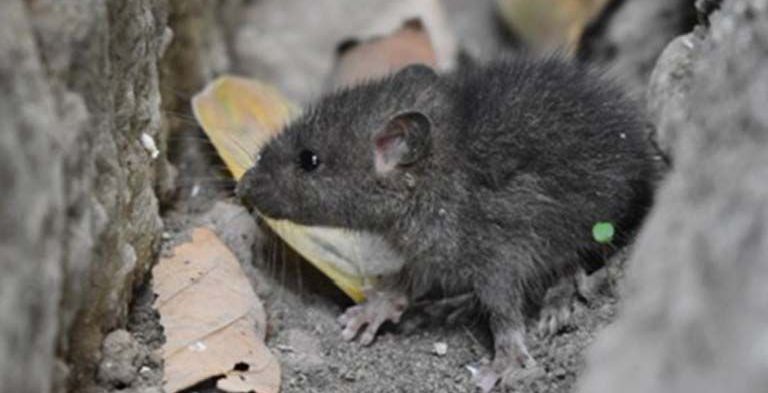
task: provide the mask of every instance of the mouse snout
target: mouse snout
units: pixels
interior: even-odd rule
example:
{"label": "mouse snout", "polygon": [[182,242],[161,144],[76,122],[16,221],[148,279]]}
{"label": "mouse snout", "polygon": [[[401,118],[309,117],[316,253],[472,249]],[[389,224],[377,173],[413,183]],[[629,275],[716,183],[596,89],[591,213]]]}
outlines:
{"label": "mouse snout", "polygon": [[283,195],[283,189],[280,183],[275,181],[275,176],[269,171],[260,170],[256,167],[248,170],[243,176],[238,183],[235,190],[236,195],[246,207],[258,210],[261,213],[274,218],[280,218],[287,214],[291,211],[290,204]]}
{"label": "mouse snout", "polygon": [[240,199],[245,206],[254,207],[254,204],[258,198],[259,188],[263,188],[271,183],[270,176],[262,171],[260,171],[255,167],[253,167],[245,172],[245,173],[237,184],[235,190],[236,197]]}

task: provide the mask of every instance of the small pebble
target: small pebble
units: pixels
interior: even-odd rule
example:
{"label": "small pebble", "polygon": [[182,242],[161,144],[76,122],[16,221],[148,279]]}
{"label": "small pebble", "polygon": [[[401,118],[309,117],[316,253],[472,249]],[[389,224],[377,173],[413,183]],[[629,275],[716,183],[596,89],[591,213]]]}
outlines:
{"label": "small pebble", "polygon": [[447,343],[443,342],[437,342],[433,344],[433,353],[438,356],[445,356],[447,353],[448,347]]}
{"label": "small pebble", "polygon": [[142,145],[147,151],[152,159],[156,159],[160,153],[154,140],[152,136],[146,133],[142,133],[140,137],[140,141]]}

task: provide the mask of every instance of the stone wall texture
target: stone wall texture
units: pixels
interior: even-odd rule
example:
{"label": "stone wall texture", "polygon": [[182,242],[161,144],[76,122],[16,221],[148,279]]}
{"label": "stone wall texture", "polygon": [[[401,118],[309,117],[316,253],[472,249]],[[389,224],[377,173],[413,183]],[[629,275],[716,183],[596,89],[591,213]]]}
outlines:
{"label": "stone wall texture", "polygon": [[675,40],[665,52],[655,72],[655,88],[649,92],[662,128],[675,167],[658,194],[658,201],[634,248],[629,264],[625,300],[619,319],[599,337],[592,351],[588,369],[582,381],[580,392],[758,392],[768,386],[768,221],[768,117],[768,0],[724,0],[721,11],[711,14],[711,27]]}
{"label": "stone wall texture", "polygon": [[642,96],[647,86],[648,79],[656,63],[658,56],[671,39],[689,30],[695,19],[694,0],[624,0],[611,2],[601,17],[586,30],[579,51],[579,56],[594,63],[603,64],[613,76],[617,78],[637,95]]}
{"label": "stone wall texture", "polygon": [[124,323],[133,286],[153,260],[162,226],[154,187],[165,163],[164,155],[154,157],[144,145],[150,139],[162,144],[158,62],[165,44],[171,38],[166,30],[167,6],[164,1],[150,0],[105,1],[101,0],[5,0],[0,3],[0,187],[3,202],[0,206],[0,316],[0,388],[10,392],[45,392],[62,387],[65,376],[75,383],[95,363],[104,333]]}

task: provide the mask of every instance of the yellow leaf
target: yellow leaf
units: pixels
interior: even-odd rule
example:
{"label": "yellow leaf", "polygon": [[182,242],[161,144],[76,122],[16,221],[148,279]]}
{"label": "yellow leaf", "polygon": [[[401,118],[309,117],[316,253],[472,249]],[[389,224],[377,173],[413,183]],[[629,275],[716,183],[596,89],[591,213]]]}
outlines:
{"label": "yellow leaf", "polygon": [[255,157],[266,142],[279,132],[282,128],[298,111],[294,105],[273,88],[254,80],[230,76],[225,76],[216,80],[192,99],[193,112],[235,179],[239,179],[254,163]]}
{"label": "yellow leaf", "polygon": [[533,49],[544,52],[559,49],[564,49],[574,53],[584,30],[589,23],[598,16],[608,3],[608,0],[497,0],[501,14],[516,34]]}
{"label": "yellow leaf", "polygon": [[161,350],[164,360],[165,390],[174,393],[211,378],[225,375],[216,385],[220,389],[229,392],[240,392],[275,393],[279,391],[280,379],[280,366],[264,343],[266,327],[266,314],[233,253],[209,229],[197,228],[192,233],[192,242],[178,245],[173,251],[173,256],[162,258],[153,271],[153,288],[158,297],[155,304],[167,339]]}
{"label": "yellow leaf", "polygon": [[347,48],[343,48],[337,51],[336,63],[330,77],[331,85],[336,88],[354,85],[366,80],[378,78],[411,64],[424,64],[438,70],[438,60],[429,32],[420,19],[416,18],[407,21],[395,31],[382,36],[377,36],[359,41],[355,40],[348,41]]}
{"label": "yellow leaf", "polygon": [[[284,124],[299,113],[296,107],[279,93],[276,89],[254,80],[229,76],[224,76],[213,82],[192,100],[194,114],[230,171],[237,181],[254,163],[255,159],[263,145],[280,132]],[[363,287],[370,284],[373,279],[360,275],[360,269],[351,268],[341,260],[331,258],[332,254],[324,252],[323,246],[316,243],[311,235],[317,228],[299,226],[291,222],[283,220],[279,222],[268,217],[262,216],[266,223],[282,238],[301,255],[326,275],[351,298],[357,302],[364,300]],[[323,233],[331,233],[338,238],[349,238],[354,236],[344,229],[322,228]]]}

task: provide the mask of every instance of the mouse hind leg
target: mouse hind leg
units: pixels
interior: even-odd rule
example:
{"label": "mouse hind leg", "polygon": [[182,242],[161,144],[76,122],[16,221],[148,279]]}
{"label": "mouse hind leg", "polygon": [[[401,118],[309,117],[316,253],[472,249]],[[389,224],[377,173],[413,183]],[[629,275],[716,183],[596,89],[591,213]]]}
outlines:
{"label": "mouse hind leg", "polygon": [[562,276],[555,284],[548,288],[544,297],[539,313],[538,323],[536,325],[536,329],[539,336],[544,337],[555,335],[571,324],[574,316],[581,311],[581,302],[579,298],[579,292],[577,278],[578,273]]}
{"label": "mouse hind leg", "polygon": [[484,392],[488,392],[500,381],[505,386],[512,386],[542,376],[543,370],[529,352],[525,340],[525,319],[523,311],[525,296],[520,283],[510,282],[500,275],[490,277],[479,287],[477,293],[480,301],[490,315],[490,327],[493,335],[494,345],[494,358],[490,365],[481,367],[474,375],[474,383]]}
{"label": "mouse hind leg", "polygon": [[603,290],[610,285],[610,265],[605,265],[589,274],[583,267],[579,266],[575,272],[562,276],[555,284],[548,288],[542,302],[539,312],[539,317],[535,327],[540,337],[546,337],[555,335],[574,323],[575,317],[584,311],[585,307],[593,303]]}

